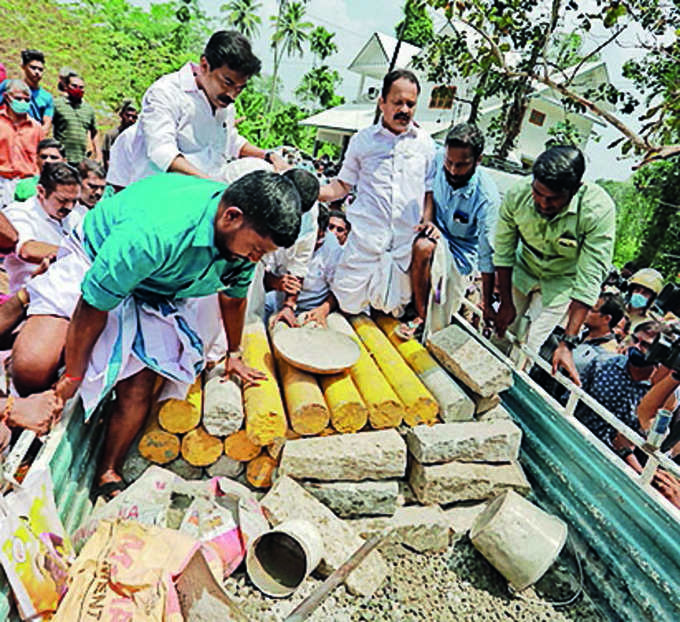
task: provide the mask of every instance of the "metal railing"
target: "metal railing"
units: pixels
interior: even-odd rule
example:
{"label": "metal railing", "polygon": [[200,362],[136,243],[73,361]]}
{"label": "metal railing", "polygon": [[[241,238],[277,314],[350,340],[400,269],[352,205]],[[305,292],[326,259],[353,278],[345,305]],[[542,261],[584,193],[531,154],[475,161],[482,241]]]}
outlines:
{"label": "metal railing", "polygon": [[[621,469],[656,500],[661,502],[676,520],[680,521],[680,510],[672,504],[659,492],[650,485],[659,466],[680,478],[680,466],[658,450],[650,450],[644,438],[620,420],[594,398],[572,382],[568,377],[562,374],[552,375],[552,366],[509,333],[506,334],[513,346],[519,349],[522,359],[518,364],[501,351],[475,327],[458,313],[454,316],[462,327],[470,333],[497,357],[516,372],[558,412],[564,416],[582,435],[587,437],[608,459]],[[642,472],[638,473],[622,460],[604,443],[593,434],[590,430],[574,417],[575,409],[581,401],[649,458]],[[568,395],[566,406],[560,403],[523,370],[524,363],[529,360],[547,373],[564,388]],[[463,305],[480,318],[481,327],[481,310],[464,297]]]}

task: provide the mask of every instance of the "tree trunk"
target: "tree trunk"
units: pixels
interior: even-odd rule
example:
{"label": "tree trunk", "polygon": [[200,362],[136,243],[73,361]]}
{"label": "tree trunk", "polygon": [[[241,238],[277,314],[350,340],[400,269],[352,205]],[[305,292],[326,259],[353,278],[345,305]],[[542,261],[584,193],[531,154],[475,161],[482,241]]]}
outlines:
{"label": "tree trunk", "polygon": [[479,110],[483,97],[483,93],[486,87],[488,80],[489,72],[485,71],[481,76],[475,91],[475,94],[471,102],[471,106],[467,121],[467,123],[474,124],[477,122],[479,114]]}
{"label": "tree trunk", "polygon": [[515,95],[511,104],[507,111],[504,121],[504,138],[498,150],[497,155],[501,158],[505,159],[514,147],[522,126],[524,116],[528,106],[528,89],[520,86],[518,91]]}
{"label": "tree trunk", "polygon": [[641,267],[647,267],[652,265],[664,243],[666,237],[671,228],[671,225],[678,211],[677,200],[677,195],[669,187],[663,193],[653,213],[649,218],[647,222],[642,240],[635,259],[636,264]]}

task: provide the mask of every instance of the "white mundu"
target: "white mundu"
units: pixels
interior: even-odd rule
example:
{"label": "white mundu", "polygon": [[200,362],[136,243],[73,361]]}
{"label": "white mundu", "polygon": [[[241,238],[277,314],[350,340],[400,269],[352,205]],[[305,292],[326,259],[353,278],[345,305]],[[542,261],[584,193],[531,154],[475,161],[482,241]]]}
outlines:
{"label": "white mundu", "polygon": [[400,134],[393,133],[379,123],[357,133],[351,138],[338,179],[350,186],[357,186],[356,199],[348,209],[347,215],[352,227],[341,262],[337,267],[332,289],[342,310],[349,313],[360,313],[370,306],[388,313],[398,312],[411,299],[411,286],[408,272],[415,229],[422,217],[425,193],[431,191],[435,173],[435,145],[428,133],[412,123],[406,131]]}

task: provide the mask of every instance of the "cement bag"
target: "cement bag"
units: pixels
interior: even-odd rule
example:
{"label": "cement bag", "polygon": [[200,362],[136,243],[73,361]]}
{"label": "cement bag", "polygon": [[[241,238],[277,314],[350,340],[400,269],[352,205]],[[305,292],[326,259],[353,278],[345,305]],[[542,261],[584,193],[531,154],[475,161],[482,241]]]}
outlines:
{"label": "cement bag", "polygon": [[47,470],[29,473],[21,489],[5,496],[0,503],[0,560],[16,600],[19,613],[23,620],[55,611],[59,601],[65,592],[67,573],[73,558],[73,549],[60,521],[54,500],[51,477]]}
{"label": "cement bag", "polygon": [[173,530],[143,525],[133,521],[102,521],[84,546],[69,573],[69,589],[52,622],[183,622],[183,617],[174,582],[201,546],[196,540]]}
{"label": "cement bag", "polygon": [[143,524],[165,526],[165,520],[173,489],[185,481],[170,471],[157,466],[150,466],[141,477],[113,499],[101,507],[94,510],[72,537],[75,549],[79,550],[97,528],[100,521],[104,520],[127,519],[133,519]]}

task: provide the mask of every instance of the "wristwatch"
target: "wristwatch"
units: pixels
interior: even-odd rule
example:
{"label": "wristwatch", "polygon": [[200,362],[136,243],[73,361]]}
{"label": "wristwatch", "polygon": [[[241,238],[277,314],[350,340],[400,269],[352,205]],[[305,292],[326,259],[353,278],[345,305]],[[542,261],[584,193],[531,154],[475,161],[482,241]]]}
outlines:
{"label": "wristwatch", "polygon": [[564,343],[571,352],[574,348],[579,344],[579,339],[578,335],[570,335],[564,334],[560,339],[560,343]]}

